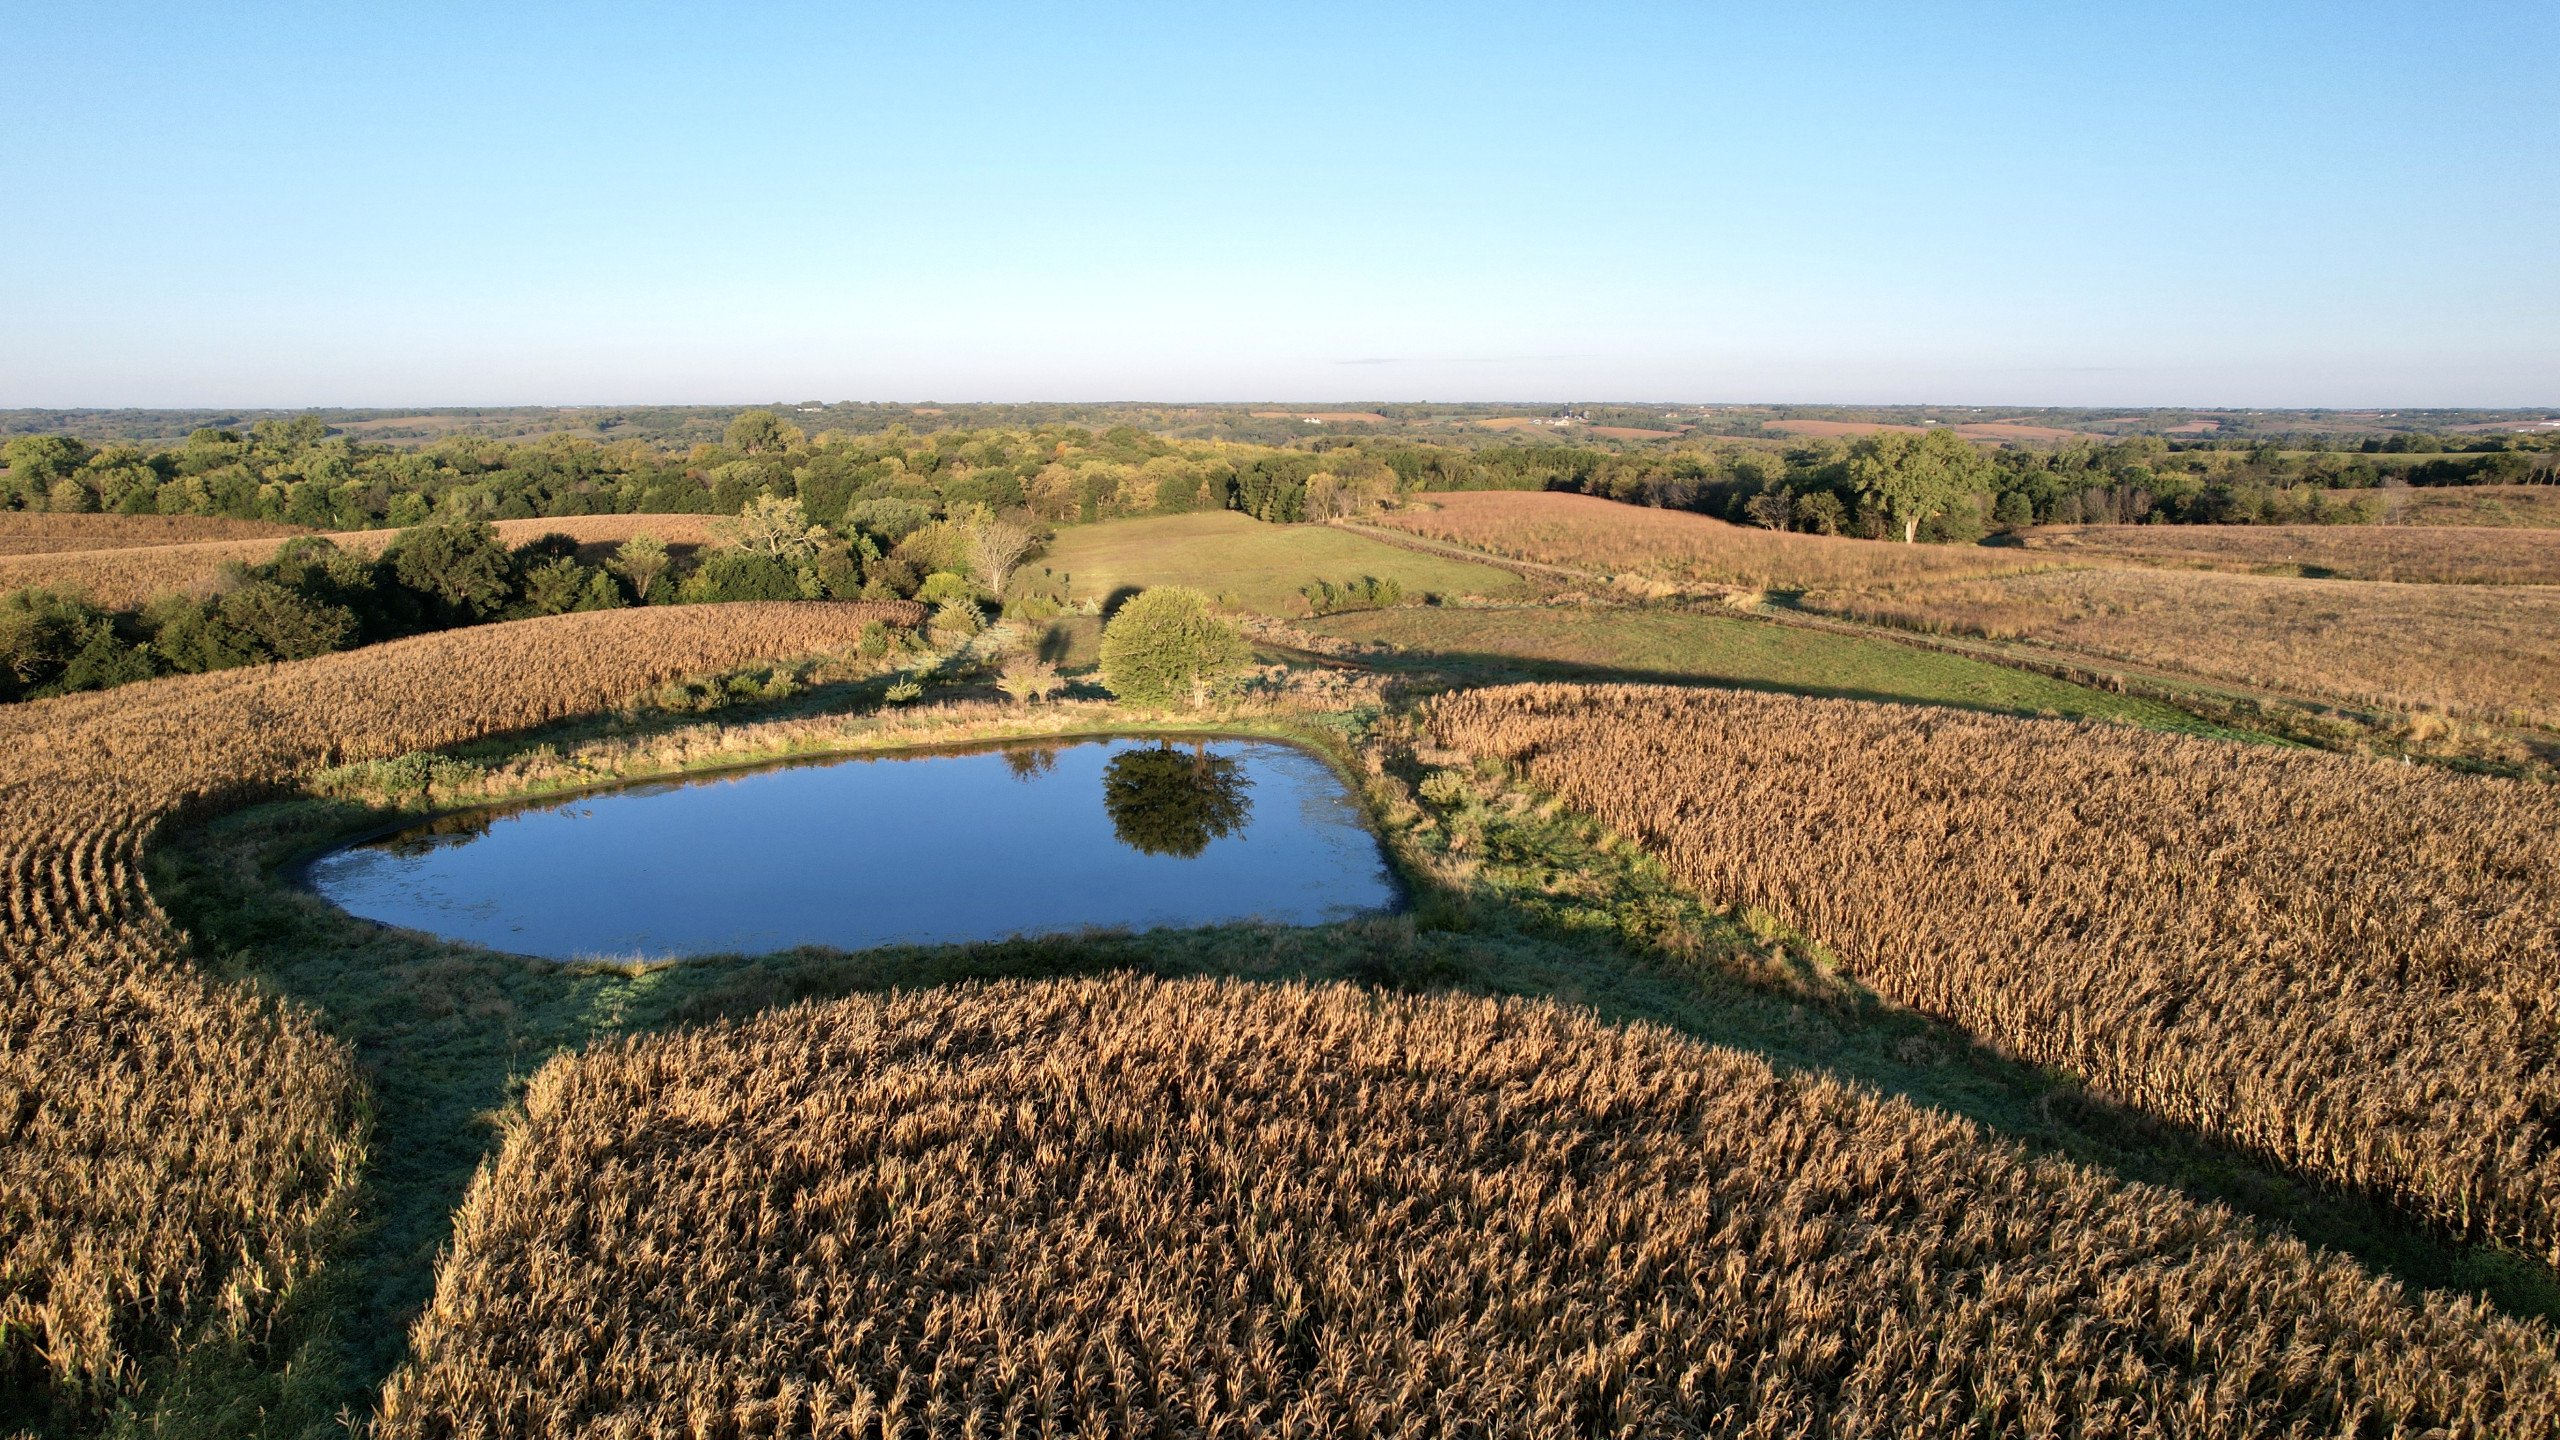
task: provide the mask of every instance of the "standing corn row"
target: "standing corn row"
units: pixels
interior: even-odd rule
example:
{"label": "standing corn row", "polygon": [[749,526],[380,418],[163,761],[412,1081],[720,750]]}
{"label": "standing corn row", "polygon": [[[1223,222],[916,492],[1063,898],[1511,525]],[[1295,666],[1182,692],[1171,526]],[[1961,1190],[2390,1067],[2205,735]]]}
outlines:
{"label": "standing corn row", "polygon": [[2560,800],[2541,789],[2417,768],[2083,724],[1780,696],[1636,687],[1529,686],[1456,695],[1436,704],[1430,722],[1441,744],[1514,762],[1534,780],[1644,845],[1711,900],[1765,908],[1826,947],[1885,996],[1954,1021],[2008,1053],[2075,1071],[2100,1092],[2331,1182],[2381,1196],[2457,1234],[2516,1244],[2560,1262],[2560,890]]}
{"label": "standing corn row", "polygon": [[2400,1288],[2181,1196],[1997,1145],[1968,1123],[1829,1080],[1782,1076],[1757,1058],[1547,1003],[1124,977],[890,994],[604,1046],[551,1062],[458,1215],[452,1251],[375,1434],[387,1440],[496,1435],[1061,1435],[1947,1437],[2529,1436],[2560,1428],[2560,1371],[2550,1330]]}
{"label": "standing corn row", "polygon": [[139,880],[141,848],[156,825],[186,810],[278,785],[312,764],[430,748],[591,710],[677,675],[847,647],[870,620],[914,623],[914,606],[719,605],[574,615],[448,632],[287,665],[178,678],[8,708],[0,719],[0,1029],[0,1114],[9,1121],[0,1155],[0,1377],[37,1387],[67,1413],[91,1412],[132,1391],[151,1357],[194,1346],[256,1338],[281,1292],[313,1268],[335,1233],[362,1158],[351,1057],[304,1013],[203,977]]}

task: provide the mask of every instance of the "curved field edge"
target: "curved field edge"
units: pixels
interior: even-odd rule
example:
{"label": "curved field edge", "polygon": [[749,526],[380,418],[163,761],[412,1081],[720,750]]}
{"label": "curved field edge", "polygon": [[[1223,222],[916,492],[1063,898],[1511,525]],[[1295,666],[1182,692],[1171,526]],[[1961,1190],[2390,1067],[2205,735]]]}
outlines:
{"label": "curved field edge", "polygon": [[2095,719],[2240,737],[2244,732],[2215,728],[2174,706],[1975,657],[1942,653],[1890,638],[1783,626],[1758,615],[1657,607],[1407,607],[1346,613],[1297,623],[1316,634],[1391,650],[1467,678],[1612,680],[1639,683],[1701,683],[1738,688]]}
{"label": "curved field edge", "polygon": [[2088,1099],[2071,1083],[1976,1052],[1951,1032],[1843,989],[1797,941],[1771,942],[1681,895],[1668,874],[1568,810],[1491,770],[1459,777],[1403,750],[1399,714],[1271,711],[1215,717],[1193,731],[1290,739],[1327,755],[1361,788],[1417,899],[1413,917],[1304,931],[1249,928],[840,954],[822,951],[639,967],[533,963],[361,923],[277,879],[320,848],[439,810],[798,758],[1014,740],[1037,743],[1160,727],[1100,704],[1017,707],[966,703],[930,711],[666,720],[664,728],[576,722],[489,745],[464,745],[431,796],[405,791],[395,812],[345,790],[240,810],[161,846],[155,883],[218,954],[322,1014],[369,1058],[385,1151],[377,1226],[349,1273],[366,1300],[349,1313],[357,1397],[399,1358],[397,1315],[424,1301],[429,1265],[516,1078],[543,1056],[631,1030],[750,1012],[798,998],[991,976],[1048,976],[1130,968],[1153,974],[1356,979],[1368,984],[1567,997],[1613,1019],[1664,1022],[1817,1075],[1844,1076],[1983,1123],[2036,1151],[2215,1198],[2419,1285],[2481,1291],[2520,1314],[2560,1313],[2550,1274],[2517,1256],[2441,1246],[2390,1216],[2291,1182]]}
{"label": "curved field edge", "polygon": [[[660,1019],[750,1009],[800,993],[826,993],[848,984],[927,983],[960,975],[1009,972],[1038,974],[1095,966],[1116,967],[1165,963],[1167,957],[1121,943],[1096,946],[1032,946],[947,956],[917,955],[882,964],[848,965],[840,956],[800,967],[787,963],[747,963],[720,981],[694,990],[678,1004],[657,1009]],[[1402,984],[1470,983],[1467,957],[1454,956],[1446,946],[1417,943],[1410,926],[1381,933],[1349,932],[1319,942],[1314,951],[1287,935],[1251,940],[1270,952],[1258,965],[1263,973],[1287,975],[1317,961],[1327,968],[1350,963],[1352,973],[1370,981]],[[1602,858],[1568,856],[1543,882],[1542,899],[1571,901],[1556,910],[1556,924],[1585,933],[1623,935],[1630,924],[1652,924],[1604,904],[1591,904],[1564,888],[1606,869]],[[1462,864],[1521,846],[1521,836],[1506,833],[1490,815],[1456,814],[1454,798],[1434,803],[1447,822],[1452,857]],[[649,1013],[654,996],[676,999],[661,978],[639,974],[618,990],[590,995],[582,1003],[597,1007],[590,1020],[611,1019],[609,1012],[626,1005],[634,1014]],[[1621,961],[1578,970],[1565,985],[1548,978],[1549,988],[1580,989],[1583,997],[1615,1006],[1609,987],[1626,983]],[[422,968],[450,977],[475,964],[485,979],[488,957],[470,961],[446,950],[422,957]],[[1236,937],[1203,937],[1194,963],[1217,969],[1235,963],[1218,946],[1244,943]],[[1679,933],[1679,927],[1700,923],[1693,913],[1688,920],[1673,919],[1671,932],[1645,930],[1646,942],[1694,947],[1699,935]],[[455,984],[452,1000],[462,1007],[509,1003],[507,995]],[[706,741],[687,763],[724,763],[736,754],[725,738]],[[1780,1004],[1772,1026],[1813,1034],[1823,1026]],[[225,976],[255,974],[225,940],[215,963]],[[1483,915],[1455,914],[1432,920],[1458,930],[1483,922]],[[924,737],[938,721],[919,718],[910,728]],[[1677,910],[1666,898],[1636,899],[1638,907],[1661,905]],[[1539,847],[1556,842],[1553,831],[1534,836]],[[377,1163],[401,1164],[406,1156],[379,1156]],[[1720,994],[1713,1003],[1721,1010],[1736,998]],[[759,607],[727,607],[742,617]],[[501,763],[490,768],[493,780],[508,767]],[[351,957],[341,953],[336,968],[344,970]],[[1312,723],[1320,728],[1333,722],[1319,718]],[[433,1254],[412,1256],[420,1265]],[[598,617],[565,617],[574,623]],[[1340,955],[1323,953],[1338,944]],[[64,701],[66,714],[79,708]],[[1894,1043],[1915,1038],[1906,1032]]]}
{"label": "curved field edge", "polygon": [[1519,686],[1438,700],[1428,722],[1440,744],[1510,764],[1657,854],[1699,892],[1762,908],[1818,942],[1886,997],[1953,1021],[2000,1051],[2083,1075],[2098,1092],[2339,1186],[2377,1195],[2449,1231],[2560,1258],[2560,1059],[2560,918],[2543,880],[2560,856],[2560,803],[2543,787],[2111,727],[1779,696],[1638,687]]}
{"label": "curved field edge", "polygon": [[795,604],[565,616],[428,636],[290,665],[185,677],[13,707],[0,721],[6,813],[0,824],[0,941],[0,1110],[15,1117],[0,1175],[0,1357],[11,1424],[76,1423],[133,1401],[177,1360],[255,1350],[283,1305],[341,1233],[364,1151],[352,1057],[305,1013],[250,988],[209,979],[140,876],[143,846],[161,824],[276,789],[310,766],[426,748],[590,711],[664,680],[763,658],[851,648],[872,620],[914,621],[912,607]]}
{"label": "curved field edge", "polygon": [[1643,1025],[1613,1026],[1553,1002],[1386,995],[1360,988],[1118,978],[957,987],[790,1009],[741,1023],[605,1045],[546,1065],[466,1202],[411,1364],[392,1380],[376,1433],[389,1440],[466,1433],[675,1432],[709,1412],[749,1433],[992,1433],[1026,1425],[1088,1433],[1326,1430],[1344,1419],[1399,1433],[1643,1434],[1788,1435],[2538,1433],[2560,1424],[2560,1364],[2549,1329],[2430,1300],[2172,1194],[2018,1154],[1965,1122]]}

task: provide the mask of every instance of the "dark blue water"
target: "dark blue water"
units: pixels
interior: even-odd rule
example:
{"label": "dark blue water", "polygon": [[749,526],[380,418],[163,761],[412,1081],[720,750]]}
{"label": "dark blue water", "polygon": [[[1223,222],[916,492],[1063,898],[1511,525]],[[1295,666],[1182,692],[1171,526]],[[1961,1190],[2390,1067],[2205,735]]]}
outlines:
{"label": "dark blue water", "polygon": [[583,795],[566,801],[461,815],[332,853],[309,868],[312,887],[356,915],[498,950],[563,959],[758,953],[814,944],[853,950],[892,942],[943,943],[1106,927],[1192,926],[1250,919],[1312,925],[1402,904],[1377,842],[1337,776],[1315,756],[1283,744],[1239,739],[1176,743],[1116,738],[1046,746],[829,760]]}

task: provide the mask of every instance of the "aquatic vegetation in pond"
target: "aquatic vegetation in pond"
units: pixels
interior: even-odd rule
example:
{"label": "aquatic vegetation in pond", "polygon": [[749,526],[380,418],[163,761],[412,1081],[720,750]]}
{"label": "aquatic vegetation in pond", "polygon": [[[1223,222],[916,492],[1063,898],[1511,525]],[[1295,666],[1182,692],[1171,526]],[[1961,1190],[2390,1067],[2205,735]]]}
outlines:
{"label": "aquatic vegetation in pond", "polygon": [[1378,844],[1340,780],[1317,756],[1275,741],[1116,739],[956,752],[835,759],[589,794],[562,801],[455,815],[332,853],[309,867],[309,884],[356,915],[500,950],[565,959],[754,953],[814,944],[853,949],[892,942],[943,943],[1099,927],[1187,926],[1257,919],[1303,925],[1398,907],[1401,898]]}

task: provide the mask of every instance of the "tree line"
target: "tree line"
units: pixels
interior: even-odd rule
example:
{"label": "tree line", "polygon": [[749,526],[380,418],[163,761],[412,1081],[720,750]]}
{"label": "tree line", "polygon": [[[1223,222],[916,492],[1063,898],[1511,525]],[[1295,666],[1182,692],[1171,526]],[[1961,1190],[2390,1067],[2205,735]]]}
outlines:
{"label": "tree line", "polygon": [[794,503],[767,502],[750,507],[730,528],[732,543],[696,554],[640,534],[591,563],[574,537],[552,533],[510,547],[488,521],[438,521],[405,529],[375,558],[316,535],[286,539],[266,563],[228,565],[204,594],[169,592],[132,611],[111,611],[74,592],[36,587],[0,594],[0,702],[39,698],[152,678],[303,659],[361,645],[488,622],[639,605],[765,600],[904,598],[918,589],[911,566],[807,524]]}
{"label": "tree line", "polygon": [[1955,451],[1917,431],[1885,431],[1858,441],[1715,441],[1636,453],[1542,442],[1471,450],[1342,434],[1276,446],[1173,440],[1124,424],[1097,431],[1064,423],[1023,429],[809,435],[776,410],[749,410],[729,422],[720,440],[675,448],[640,439],[452,440],[405,450],[336,434],[317,416],[198,431],[176,446],[92,445],[64,434],[19,436],[0,448],[0,509],[227,516],[338,530],[621,513],[736,514],[764,496],[796,500],[814,525],[866,537],[884,552],[926,526],[965,511],[1017,513],[1046,525],[1229,508],[1277,524],[1358,514],[1403,492],[1440,489],[1564,489],[1816,532],[1885,535],[1900,528],[1874,480],[1874,464],[1955,467],[1975,500],[1939,508],[1918,527],[1917,539],[1966,540],[1999,525],[2149,520],[2197,523],[2353,521],[2377,512],[2315,493],[2406,484],[2524,483],[2560,479],[2560,437],[2391,437],[2324,449],[2148,437]]}
{"label": "tree line", "polygon": [[1937,428],[1802,442],[1782,448],[1736,447],[1629,453],[1553,445],[1467,455],[1410,450],[1383,456],[1412,489],[1560,489],[1653,506],[1699,511],[1738,523],[1813,533],[1965,543],[1999,530],[2038,524],[2125,523],[2252,524],[2371,523],[2382,519],[2385,485],[2560,483],[2560,452],[2551,438],[2512,437],[2499,448],[2380,468],[2361,452],[2290,452],[2271,445],[2184,448],[2154,436],[2034,448],[2012,445],[1986,449]]}

